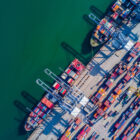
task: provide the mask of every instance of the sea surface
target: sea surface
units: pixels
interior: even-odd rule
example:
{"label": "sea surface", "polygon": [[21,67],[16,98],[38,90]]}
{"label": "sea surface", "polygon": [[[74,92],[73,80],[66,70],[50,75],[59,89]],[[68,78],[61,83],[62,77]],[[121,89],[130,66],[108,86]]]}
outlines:
{"label": "sea surface", "polygon": [[58,67],[65,69],[75,57],[82,61],[86,65],[90,59],[98,49],[94,50],[90,48],[89,41],[89,37],[91,36],[91,32],[95,26],[95,25],[88,21],[87,16],[90,12],[95,11],[99,18],[100,18],[104,15],[105,11],[112,2],[112,0],[4,0],[0,2],[0,72],[0,136],[0,140],[26,140],[29,134],[24,131],[24,124],[26,117],[28,114],[25,108],[27,107],[32,108],[40,99],[44,93],[42,89],[36,85],[35,80],[38,78],[40,78],[46,82],[47,84],[51,85],[52,81],[44,74],[43,70],[48,67],[50,69],[54,72],[59,75],[61,72]]}

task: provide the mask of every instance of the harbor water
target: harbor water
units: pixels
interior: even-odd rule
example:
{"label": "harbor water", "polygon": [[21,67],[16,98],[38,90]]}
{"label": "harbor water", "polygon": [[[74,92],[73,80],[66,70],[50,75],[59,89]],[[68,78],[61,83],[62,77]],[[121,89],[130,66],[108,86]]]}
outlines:
{"label": "harbor water", "polygon": [[0,66],[1,64],[0,73],[1,78],[0,83],[1,94],[0,99],[0,118],[1,122],[0,129],[0,140],[25,140],[30,133],[26,133],[23,126],[27,115],[26,107],[32,108],[39,100],[43,95],[43,90],[35,84],[35,79],[40,78],[50,85],[51,85],[52,81],[43,73],[43,70],[48,67],[50,69],[58,75],[62,72],[58,69],[60,68],[65,69],[72,60],[76,57],[85,64],[87,63],[97,50],[97,48],[92,50],[89,44],[89,39],[92,30],[95,26],[88,22],[86,15],[93,11],[97,13],[98,17],[101,18],[110,4],[111,4],[113,0],[40,0],[42,1],[34,0],[25,0],[21,1],[17,0],[7,0],[1,1],[0,8],[1,13],[0,32],[1,33],[0,40]]}

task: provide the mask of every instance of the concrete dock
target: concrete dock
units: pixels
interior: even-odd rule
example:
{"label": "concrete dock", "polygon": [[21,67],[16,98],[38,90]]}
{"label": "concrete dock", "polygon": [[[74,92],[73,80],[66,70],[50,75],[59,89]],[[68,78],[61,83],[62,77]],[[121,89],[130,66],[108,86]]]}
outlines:
{"label": "concrete dock", "polygon": [[[105,75],[109,73],[115,65],[119,63],[128,51],[124,48],[120,50],[116,50],[110,43],[103,46],[98,53],[94,56],[86,67],[86,68],[81,74],[78,79],[74,82],[74,86],[78,88],[84,93],[86,97],[88,97],[95,94],[99,88],[102,83],[103,83],[105,79]],[[51,113],[47,115],[46,121],[37,128],[33,132],[28,139],[29,140],[57,140],[64,132],[68,126],[68,122],[74,117],[67,112],[63,110],[59,106],[55,106]],[[115,102],[111,107],[108,112],[113,109],[118,111],[119,115],[115,116],[114,118],[110,118],[106,119],[107,120],[102,119],[95,124],[92,128],[92,129],[88,135],[87,138],[95,131],[100,135],[98,139],[100,140],[104,138],[106,140],[110,140],[111,138],[112,137],[108,137],[108,128],[118,119],[120,115],[130,104],[134,99],[134,96],[129,103],[127,105],[123,107],[119,104],[119,105],[115,107],[113,106],[117,103],[117,99]],[[137,24],[132,30],[130,27],[130,32],[128,36],[131,41],[136,42],[138,39],[140,42],[140,24]],[[125,91],[128,86],[133,86],[137,88],[137,84],[135,80],[131,80],[125,88]],[[131,118],[135,116],[133,115],[124,127],[123,129],[126,129],[125,128],[131,119]],[[106,128],[104,127],[107,122],[109,122],[109,124]],[[116,82],[115,80],[114,87],[119,80],[119,79]],[[84,122],[81,126],[81,129],[84,124]],[[75,136],[76,132],[72,135]],[[120,78],[123,77],[124,73]],[[136,111],[134,114],[137,113]],[[129,27],[126,28],[129,29]]]}

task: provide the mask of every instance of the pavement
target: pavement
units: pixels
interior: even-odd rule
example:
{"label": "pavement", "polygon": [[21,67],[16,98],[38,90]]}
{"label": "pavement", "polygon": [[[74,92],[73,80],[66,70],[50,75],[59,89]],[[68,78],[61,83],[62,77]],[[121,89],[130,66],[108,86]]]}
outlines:
{"label": "pavement", "polygon": [[[104,76],[111,71],[114,66],[121,61],[121,60],[127,52],[125,49],[122,49],[117,51],[110,45],[112,44],[105,44],[101,49],[92,59],[86,67],[86,68],[75,82],[74,85],[75,86],[81,90],[86,97],[88,97],[95,94],[97,91],[99,87],[104,81]],[[29,140],[57,140],[62,135],[69,125],[68,126],[68,122],[73,118],[73,116],[63,110],[62,109],[62,108],[58,106],[57,105],[47,117],[45,122],[37,127],[33,133],[32,133],[28,139]],[[132,100],[133,102],[133,97],[130,102],[122,108],[123,107],[119,104],[115,109],[114,104],[117,103],[117,99],[115,102],[108,111],[116,109],[119,113],[120,114],[115,117],[114,118],[110,117],[106,120],[102,119],[95,124],[92,128],[92,129],[88,135],[87,138],[89,138],[91,134],[95,131],[100,135],[98,139],[100,140],[104,138],[105,140],[109,140],[112,138],[107,136],[109,135],[108,131],[108,127],[109,129],[111,126],[116,120],[119,116],[129,105]],[[135,26],[128,36],[131,40],[135,42],[137,37],[139,41],[140,39],[139,37],[140,33],[140,24],[136,25],[138,26]],[[126,86],[129,86],[129,84],[133,85],[135,88],[137,85],[134,79]],[[109,124],[105,129],[104,125],[105,126],[107,122],[109,122]],[[84,114],[80,113],[79,115],[82,119],[83,115]],[[115,81],[114,86],[115,86],[118,81]],[[73,138],[76,132],[72,134]],[[126,124],[125,124],[124,128],[128,125]],[[109,90],[108,93],[110,92]]]}
{"label": "pavement", "polygon": [[[112,135],[111,137],[109,136],[110,134],[108,131],[111,127],[121,115],[129,106],[135,98],[135,95],[123,108],[121,103],[119,103],[115,108],[115,106],[118,102],[118,101],[117,99],[109,109],[107,112],[108,114],[111,111],[117,111],[119,114],[114,117],[109,117],[106,119],[102,119],[97,122],[93,127],[94,131],[95,129],[96,131],[100,136],[97,138],[100,140],[104,138],[106,140],[108,140],[112,138]],[[122,92],[124,92],[129,86],[130,85],[136,87],[136,83],[135,85],[134,81],[131,81],[123,90]],[[133,115],[131,118],[130,118],[124,126],[123,128],[124,128],[125,128],[135,114],[135,111]],[[108,124],[105,128],[105,126],[108,121]],[[121,133],[118,133],[118,137],[120,134]],[[125,129],[123,129],[121,129],[123,130]]]}

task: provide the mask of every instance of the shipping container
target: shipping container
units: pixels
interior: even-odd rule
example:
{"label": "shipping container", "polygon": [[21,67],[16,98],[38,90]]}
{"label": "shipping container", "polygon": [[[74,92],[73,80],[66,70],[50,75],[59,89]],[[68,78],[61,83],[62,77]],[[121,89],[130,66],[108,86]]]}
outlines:
{"label": "shipping container", "polygon": [[81,130],[79,134],[76,138],[77,140],[81,140],[86,139],[87,134],[90,132],[91,128],[92,127],[88,127],[90,126],[86,124],[82,130]]}
{"label": "shipping container", "polygon": [[43,97],[41,101],[41,102],[49,108],[51,108],[49,109],[53,108],[54,104],[45,97]]}

